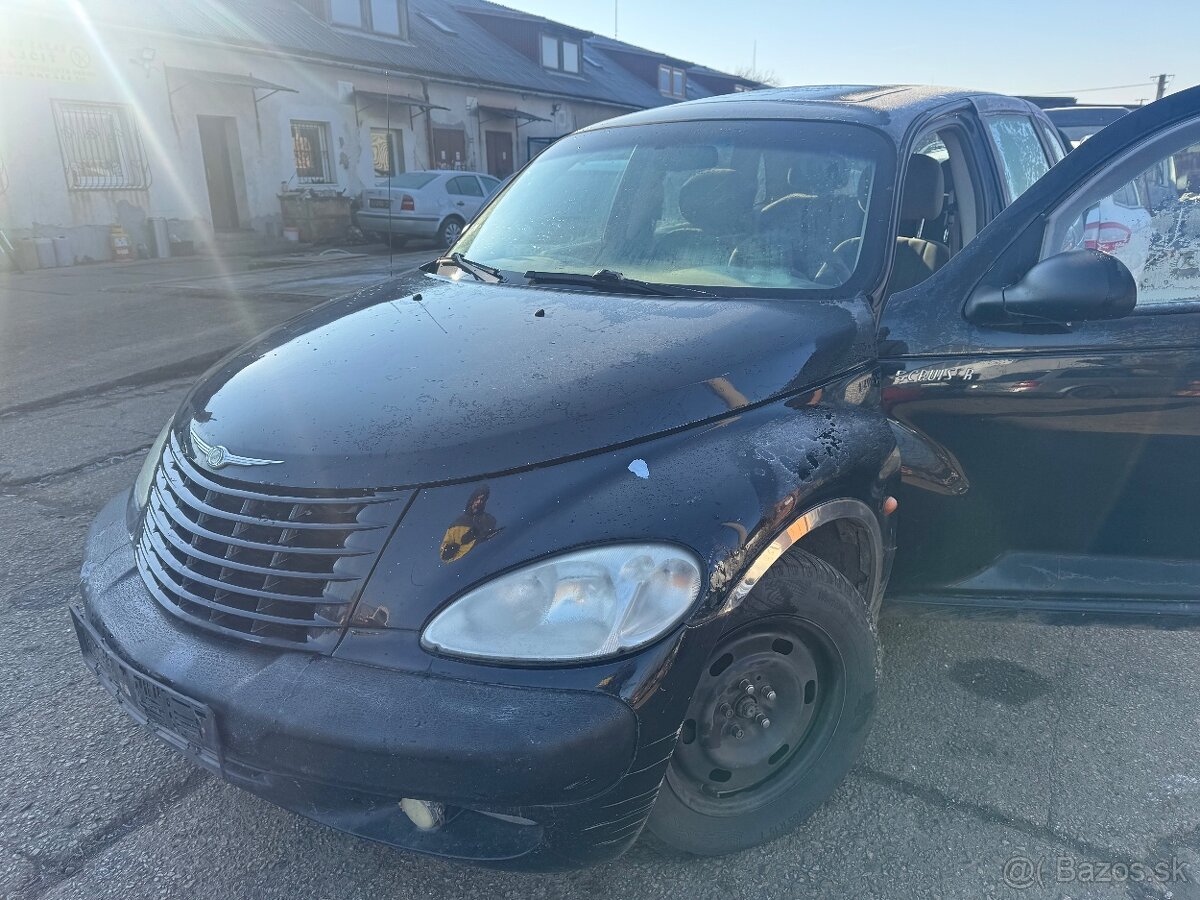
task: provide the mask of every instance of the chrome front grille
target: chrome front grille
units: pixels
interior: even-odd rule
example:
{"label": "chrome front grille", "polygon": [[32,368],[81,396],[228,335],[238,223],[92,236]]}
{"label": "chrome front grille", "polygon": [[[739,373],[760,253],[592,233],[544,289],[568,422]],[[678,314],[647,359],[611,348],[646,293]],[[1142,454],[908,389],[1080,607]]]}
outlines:
{"label": "chrome front grille", "polygon": [[165,449],[156,473],[136,553],[139,570],[149,590],[166,609],[196,624],[247,641],[328,652],[333,649],[365,579],[401,513],[403,498],[394,493],[332,494],[314,491],[280,492],[210,474],[188,460],[174,438]]}

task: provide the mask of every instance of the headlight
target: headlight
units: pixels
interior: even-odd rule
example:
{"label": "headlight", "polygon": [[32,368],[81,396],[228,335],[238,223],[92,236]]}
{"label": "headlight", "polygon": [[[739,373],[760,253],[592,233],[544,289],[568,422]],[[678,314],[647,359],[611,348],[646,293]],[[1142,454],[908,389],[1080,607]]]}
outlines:
{"label": "headlight", "polygon": [[498,578],[467,593],[436,616],[422,634],[422,646],[451,655],[494,660],[553,662],[597,659],[614,655],[646,645],[677,625],[700,593],[700,563],[689,553],[676,546],[664,544],[619,544],[578,551],[549,558]]}
{"label": "headlight", "polygon": [[133,492],[133,501],[139,513],[146,507],[154,480],[154,474],[170,432],[171,423],[169,420],[150,448],[148,454],[135,482]]}

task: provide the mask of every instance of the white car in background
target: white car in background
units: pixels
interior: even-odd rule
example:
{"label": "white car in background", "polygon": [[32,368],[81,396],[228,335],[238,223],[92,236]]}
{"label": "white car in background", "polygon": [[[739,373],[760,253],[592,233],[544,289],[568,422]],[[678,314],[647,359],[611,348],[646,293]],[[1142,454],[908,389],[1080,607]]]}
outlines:
{"label": "white car in background", "polygon": [[[1084,227],[1083,246],[1117,256],[1127,265],[1139,284],[1149,255],[1149,228],[1153,215],[1154,203],[1150,195],[1150,186],[1142,176],[1103,199],[1088,213]],[[1075,149],[1103,128],[1129,113],[1129,108],[1117,106],[1078,106],[1047,109],[1046,114],[1058,129],[1069,149]]]}
{"label": "white car in background", "polygon": [[373,236],[398,248],[414,238],[434,240],[446,248],[457,240],[465,226],[502,185],[500,180],[488,174],[450,170],[430,170],[401,173],[390,178],[387,185],[362,191],[354,222],[368,237]]}

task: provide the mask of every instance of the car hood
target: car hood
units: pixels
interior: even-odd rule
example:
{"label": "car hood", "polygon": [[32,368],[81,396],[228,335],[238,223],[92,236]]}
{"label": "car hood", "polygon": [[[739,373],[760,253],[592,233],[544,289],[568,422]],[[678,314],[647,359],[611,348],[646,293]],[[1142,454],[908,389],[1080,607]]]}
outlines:
{"label": "car hood", "polygon": [[197,445],[226,448],[227,454],[278,463],[258,466],[227,464],[222,476],[287,487],[372,488],[424,485],[487,476],[575,457],[728,415],[734,410],[814,385],[868,358],[873,327],[868,302],[673,299],[464,282],[412,275],[324,305],[263,335],[215,367],[189,394],[175,423],[179,441],[207,466]]}

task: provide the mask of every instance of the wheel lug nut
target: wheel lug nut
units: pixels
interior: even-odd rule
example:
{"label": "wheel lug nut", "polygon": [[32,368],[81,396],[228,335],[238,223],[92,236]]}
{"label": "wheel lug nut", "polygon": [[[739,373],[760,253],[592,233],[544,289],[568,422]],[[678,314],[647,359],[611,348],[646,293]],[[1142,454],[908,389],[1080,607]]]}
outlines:
{"label": "wheel lug nut", "polygon": [[771,720],[763,714],[758,717],[758,724],[764,729],[769,728],[771,724]]}
{"label": "wheel lug nut", "polygon": [[747,679],[743,679],[739,685],[746,694],[751,695],[755,694],[755,686]]}
{"label": "wheel lug nut", "polygon": [[744,737],[744,730],[739,726],[735,726],[731,730],[731,734],[735,739],[740,740]]}
{"label": "wheel lug nut", "polygon": [[769,686],[767,686],[764,691],[763,695],[766,700],[770,701],[774,701],[777,695],[774,689]]}
{"label": "wheel lug nut", "polygon": [[723,703],[719,710],[725,718],[732,718],[735,714],[733,707],[728,703]]}

